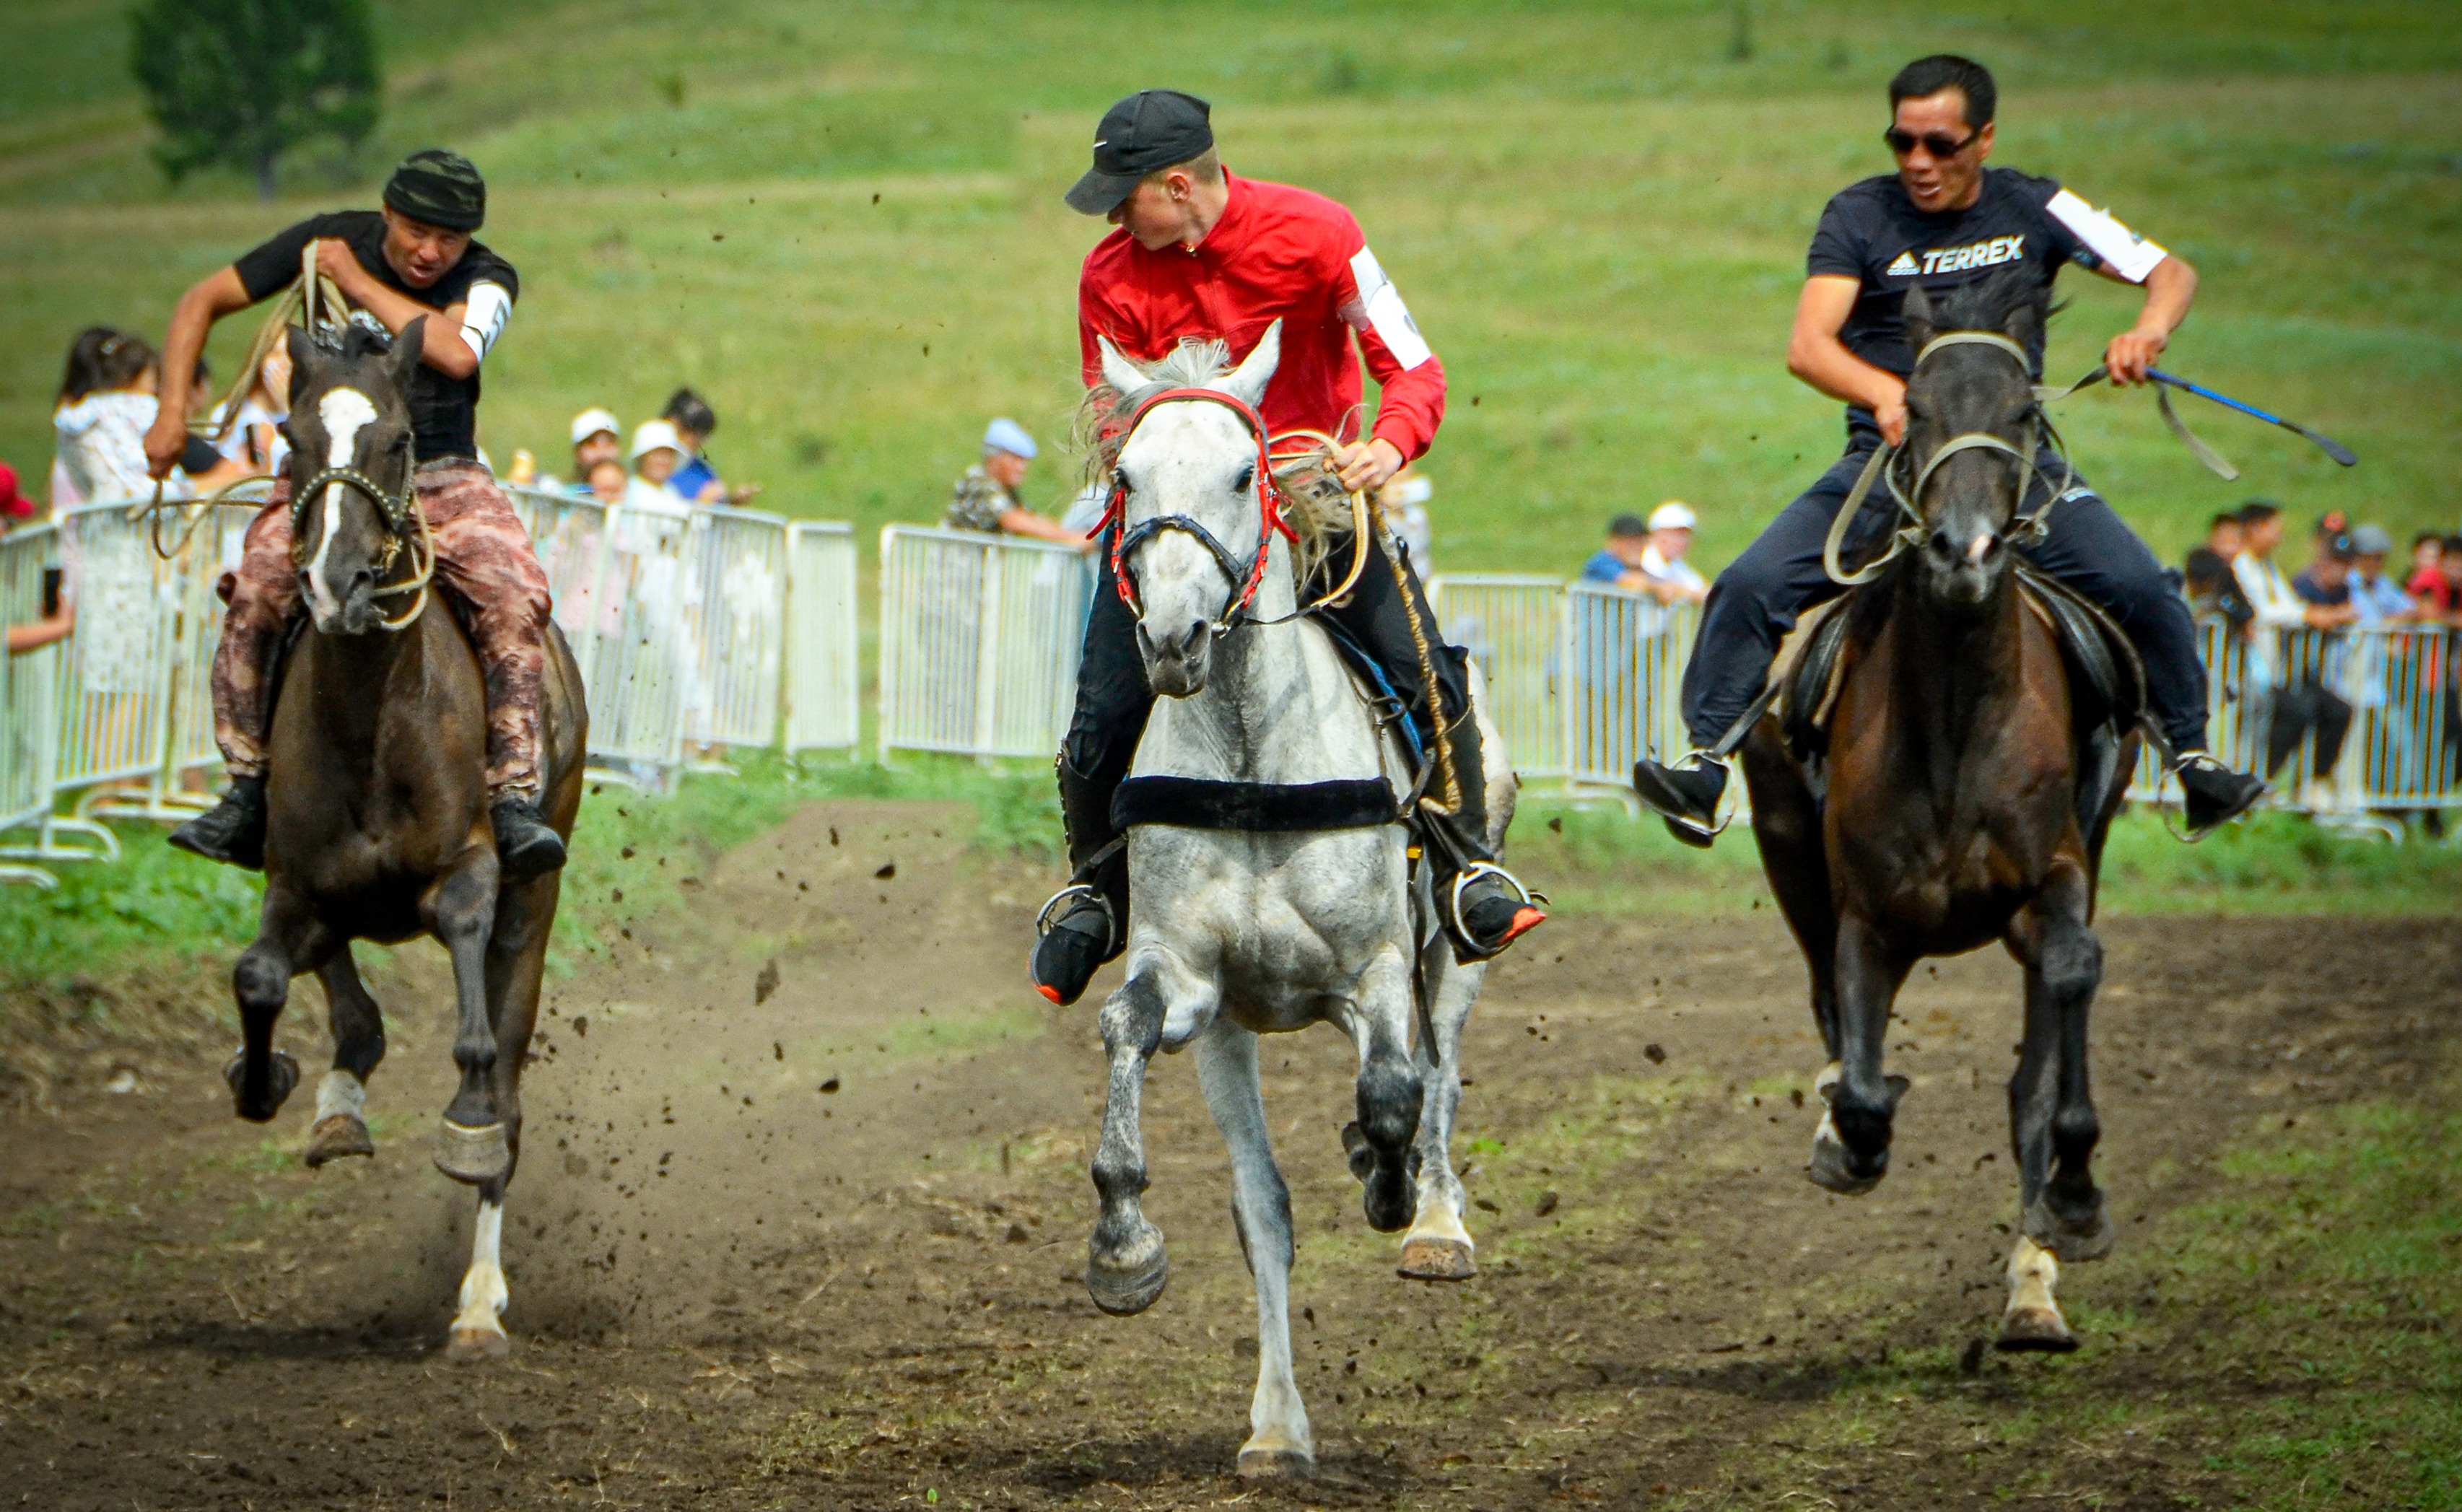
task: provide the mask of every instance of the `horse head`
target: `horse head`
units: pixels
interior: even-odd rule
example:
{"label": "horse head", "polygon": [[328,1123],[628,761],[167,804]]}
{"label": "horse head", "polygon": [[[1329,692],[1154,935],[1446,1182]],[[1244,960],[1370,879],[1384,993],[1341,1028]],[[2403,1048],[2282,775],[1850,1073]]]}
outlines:
{"label": "horse head", "polygon": [[387,621],[378,607],[395,579],[412,570],[419,526],[411,487],[415,464],[410,415],[404,393],[421,356],[425,319],[415,319],[386,347],[360,328],[349,328],[339,349],[325,344],[293,327],[287,347],[293,365],[287,433],[292,444],[293,558],[313,624],[325,635],[358,635]]}
{"label": "horse head", "polygon": [[[1107,339],[1099,341],[1103,377],[1133,427],[1120,442],[1112,478],[1117,493],[1118,571],[1136,618],[1136,639],[1151,687],[1159,696],[1185,698],[1204,689],[1213,643],[1232,624],[1271,545],[1263,491],[1272,481],[1260,475],[1263,441],[1250,422],[1280,359],[1280,322],[1276,321],[1234,370],[1220,344],[1189,345],[1149,367],[1125,358]],[[1202,389],[1237,400],[1237,406],[1196,400],[1152,400],[1174,389]]]}
{"label": "horse head", "polygon": [[1922,588],[1943,607],[1973,610],[1992,601],[2009,575],[2013,534],[2041,441],[2040,417],[2026,355],[2042,331],[2049,289],[2019,264],[1990,278],[1935,295],[1914,287],[1905,295],[1903,317],[1909,344],[1919,355],[1907,386],[1906,498],[1922,520],[1917,572]]}

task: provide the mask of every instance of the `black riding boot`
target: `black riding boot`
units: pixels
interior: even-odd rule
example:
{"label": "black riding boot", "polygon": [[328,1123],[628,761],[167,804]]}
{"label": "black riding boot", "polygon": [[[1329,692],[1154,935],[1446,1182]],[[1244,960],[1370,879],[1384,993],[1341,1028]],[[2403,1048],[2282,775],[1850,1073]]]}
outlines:
{"label": "black riding boot", "polygon": [[489,810],[500,860],[500,884],[520,884],[563,867],[568,853],[563,839],[549,826],[532,801],[517,793],[508,793],[494,800]]}
{"label": "black riding boot", "polygon": [[2186,826],[2190,838],[2199,838],[2214,828],[2248,811],[2266,793],[2267,784],[2258,777],[2235,771],[2203,750],[2181,752],[2172,768],[2183,786]]}
{"label": "black riding boot", "polygon": [[1040,937],[1031,959],[1030,976],[1039,993],[1065,1007],[1077,1001],[1099,965],[1118,956],[1125,947],[1128,896],[1127,858],[1111,823],[1111,804],[1117,784],[1078,772],[1064,755],[1056,764],[1065,831],[1074,870],[1070,885],[1047,901],[1038,919]]}
{"label": "black riding boot", "polygon": [[1717,832],[1717,810],[1728,778],[1726,765],[1697,750],[1671,765],[1647,757],[1634,766],[1631,784],[1642,802],[1662,816],[1672,836],[1700,850],[1710,848]]}
{"label": "black riding boot", "polygon": [[[1424,853],[1431,863],[1439,916],[1447,930],[1458,963],[1468,964],[1492,959],[1546,917],[1532,895],[1498,863],[1484,839],[1489,828],[1482,752],[1475,720],[1458,719],[1447,740],[1460,802],[1456,811],[1446,812],[1422,802],[1417,815],[1427,841]],[[1434,779],[1430,788],[1441,789],[1441,779]],[[1437,789],[1431,794],[1440,802],[1445,794]]]}
{"label": "black riding boot", "polygon": [[178,826],[167,838],[171,846],[209,859],[253,871],[263,869],[268,813],[264,778],[234,776],[214,808]]}

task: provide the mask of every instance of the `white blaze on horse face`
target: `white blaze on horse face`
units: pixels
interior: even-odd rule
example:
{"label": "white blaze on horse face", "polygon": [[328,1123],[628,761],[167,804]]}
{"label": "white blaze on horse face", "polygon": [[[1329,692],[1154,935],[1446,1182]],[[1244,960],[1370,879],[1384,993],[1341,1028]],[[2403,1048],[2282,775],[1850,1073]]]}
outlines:
{"label": "white blaze on horse face", "polygon": [[[358,433],[378,417],[374,404],[358,390],[339,386],[324,395],[318,404],[319,419],[328,439],[326,466],[347,467],[355,457]],[[309,587],[318,617],[329,621],[339,617],[341,607],[327,580],[328,557],[336,535],[343,486],[334,483],[325,486],[319,541],[308,568]]]}

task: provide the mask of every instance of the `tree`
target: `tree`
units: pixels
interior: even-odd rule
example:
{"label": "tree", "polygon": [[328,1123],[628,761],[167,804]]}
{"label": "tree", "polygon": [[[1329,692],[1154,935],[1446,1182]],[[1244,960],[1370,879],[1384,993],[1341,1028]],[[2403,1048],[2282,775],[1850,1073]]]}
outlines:
{"label": "tree", "polygon": [[378,69],[366,0],[139,0],[133,14],[133,72],[147,95],[150,113],[167,140],[156,149],[158,159],[175,184],[193,170],[222,162],[252,172],[261,197],[273,197],[278,158],[285,149],[315,136],[331,135],[353,148],[373,129],[378,115]]}

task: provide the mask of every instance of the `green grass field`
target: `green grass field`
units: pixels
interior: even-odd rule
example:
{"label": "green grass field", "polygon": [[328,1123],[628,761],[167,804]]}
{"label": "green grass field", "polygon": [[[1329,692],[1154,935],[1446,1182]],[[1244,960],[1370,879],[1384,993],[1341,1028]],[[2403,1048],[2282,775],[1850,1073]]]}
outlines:
{"label": "green grass field", "polygon": [[[1098,228],[1059,205],[1103,103],[1142,83],[1205,92],[1235,168],[1320,186],[1352,204],[1448,365],[1453,407],[1434,457],[1440,567],[1569,571],[1613,510],[1682,495],[1703,509],[1702,560],[1721,562],[1836,451],[1837,410],[1784,376],[1779,357],[1810,229],[1827,194],[1888,162],[1876,140],[1888,73],[1915,52],[1958,47],[1992,62],[2003,78],[2001,162],[2055,174],[2201,266],[2206,290],[2170,364],[2338,434],[2365,457],[2346,474],[2288,437],[2204,407],[2193,419],[2247,473],[2236,486],[2210,478],[2166,436],[2143,396],[2083,398],[2064,420],[2082,465],[2170,557],[2209,512],[2257,491],[2408,529],[2455,525],[2462,403],[2462,31],[2441,4],[2183,6],[2030,1],[1886,14],[1836,4],[1320,5],[616,3],[378,4],[389,75],[385,120],[353,164],[316,148],[290,165],[283,203],[260,205],[237,174],[163,185],[127,70],[122,0],[32,0],[0,16],[17,77],[0,115],[0,454],[39,474],[61,352],[94,319],[159,333],[177,290],[300,213],[372,201],[382,172],[406,147],[446,141],[471,154],[494,185],[488,239],[523,269],[521,312],[488,368],[486,443],[560,457],[564,419],[589,401],[641,419],[680,380],[703,387],[723,416],[715,456],[788,513],[879,523],[931,519],[992,412],[1056,437],[1076,392],[1073,271]],[[2073,377],[2127,316],[2127,292],[2073,276],[2051,366]],[[1052,459],[1029,490],[1056,500],[1069,464]]]}

